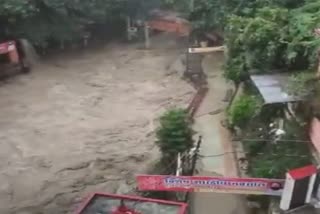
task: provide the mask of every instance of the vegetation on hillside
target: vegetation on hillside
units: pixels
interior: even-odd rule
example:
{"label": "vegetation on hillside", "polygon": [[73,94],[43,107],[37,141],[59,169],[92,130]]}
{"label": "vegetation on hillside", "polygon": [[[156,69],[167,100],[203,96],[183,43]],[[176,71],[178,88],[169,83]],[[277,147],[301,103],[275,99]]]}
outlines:
{"label": "vegetation on hillside", "polygon": [[[292,70],[302,70],[314,68],[317,57],[317,53],[320,42],[320,38],[314,35],[314,29],[317,28],[320,20],[320,2],[317,0],[245,0],[239,1],[233,0],[229,1],[219,0],[198,0],[194,5],[194,10],[189,13],[189,18],[193,22],[194,30],[203,32],[214,31],[224,35],[225,43],[228,48],[225,73],[226,77],[237,83],[246,79],[250,72],[268,72],[275,69]],[[181,5],[181,0],[170,0],[170,2],[179,2]],[[184,2],[188,4],[188,0]]]}
{"label": "vegetation on hillside", "polygon": [[249,130],[246,130],[246,134],[245,138],[242,142],[247,153],[250,161],[248,172],[251,176],[255,177],[276,178],[284,178],[285,174],[288,170],[304,166],[311,163],[311,157],[308,146],[303,142],[308,142],[308,138],[307,133],[304,133],[305,127],[303,127],[295,121],[286,121],[285,134],[281,139],[283,140],[276,142],[268,136],[269,131],[268,127],[259,128],[253,127]]}
{"label": "vegetation on hillside", "polygon": [[90,32],[104,38],[113,34],[118,34],[124,31],[126,15],[136,16],[138,13],[144,15],[148,7],[152,7],[158,1],[152,0],[146,2],[139,0],[50,0],[31,0],[27,1],[15,0],[0,0],[0,40],[16,38],[26,38],[38,47],[46,47],[51,44],[57,44],[64,42],[76,41],[82,38],[85,33]]}
{"label": "vegetation on hillside", "polygon": [[[225,77],[237,84],[247,80],[251,73],[271,73],[275,71],[292,72],[292,77],[287,87],[292,94],[305,96],[309,91],[314,91],[315,73],[318,60],[318,50],[320,46],[320,36],[315,35],[315,29],[320,28],[320,1],[316,0],[245,0],[239,1],[233,0],[229,1],[219,0],[198,0],[195,5],[194,9],[189,15],[191,21],[196,32],[216,32],[224,37],[224,42],[227,47],[225,67]],[[273,177],[280,178],[284,176],[285,172],[289,169],[301,166],[311,162],[307,144],[282,141],[275,144],[268,134],[270,130],[269,124],[273,122],[269,119],[276,116],[271,107],[264,107],[264,112],[259,115],[255,114],[255,110],[261,110],[253,98],[257,94],[248,93],[240,98],[228,111],[229,122],[244,129],[246,137],[259,140],[243,141],[250,160],[249,174],[256,177]],[[291,121],[286,121],[286,134],[283,139],[307,140],[307,136],[303,135],[306,128]],[[263,126],[262,131],[249,129]],[[297,132],[304,136],[296,136]],[[283,109],[281,105],[275,108]],[[307,70],[312,72],[306,73]]]}

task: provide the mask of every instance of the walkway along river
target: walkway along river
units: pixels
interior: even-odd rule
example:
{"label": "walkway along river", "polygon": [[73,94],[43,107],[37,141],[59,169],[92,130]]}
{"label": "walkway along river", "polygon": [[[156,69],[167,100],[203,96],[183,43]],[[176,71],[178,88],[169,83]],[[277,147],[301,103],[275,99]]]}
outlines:
{"label": "walkway along river", "polygon": [[[232,151],[232,142],[231,142],[228,130],[221,126],[221,121],[224,117],[225,109],[228,103],[224,101],[228,90],[232,89],[232,85],[227,82],[224,78],[222,68],[224,58],[222,53],[213,53],[215,54],[210,54],[205,57],[202,64],[203,70],[208,77],[208,84],[209,90],[200,107],[195,116],[195,129],[203,138],[200,150],[200,156],[204,156],[199,160],[199,175],[208,176],[224,176],[237,177],[237,170],[235,156],[231,153],[216,157],[205,157]],[[244,196],[240,195],[225,194],[219,193],[195,193],[190,197],[192,198],[191,209],[193,214],[207,214],[211,213],[224,214],[247,214],[246,203]]]}

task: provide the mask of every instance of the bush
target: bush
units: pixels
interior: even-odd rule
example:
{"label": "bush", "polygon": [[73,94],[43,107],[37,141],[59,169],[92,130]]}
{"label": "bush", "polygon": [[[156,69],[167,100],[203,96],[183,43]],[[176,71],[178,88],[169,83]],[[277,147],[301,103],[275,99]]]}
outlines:
{"label": "bush", "polygon": [[192,125],[186,110],[181,109],[173,109],[166,112],[160,119],[160,126],[156,133],[157,140],[156,143],[159,147],[162,153],[162,158],[164,162],[170,164],[176,157],[178,153],[188,151],[193,145],[193,131],[190,125]]}
{"label": "bush", "polygon": [[[10,0],[1,0],[0,7],[0,13],[1,29],[3,29],[0,34],[0,39],[15,38],[25,38],[32,42],[32,44],[44,48],[53,43],[78,41],[86,31],[90,30],[93,24],[103,25],[104,28],[113,27],[113,23],[125,23],[122,22],[127,14],[133,15],[137,13],[137,7],[142,14],[141,0],[67,0],[40,0],[32,1]],[[110,35],[115,29],[109,30],[105,34]]]}
{"label": "bush", "polygon": [[237,126],[243,128],[250,120],[259,110],[259,102],[257,98],[253,96],[243,95],[230,107],[228,111],[229,121],[233,126]]}
{"label": "bush", "polygon": [[227,60],[225,64],[224,74],[225,78],[230,80],[234,81],[235,84],[238,84],[244,80],[246,80],[248,76],[248,72],[247,72],[245,63],[245,59],[244,57],[240,55],[240,56],[232,58],[227,58]]}

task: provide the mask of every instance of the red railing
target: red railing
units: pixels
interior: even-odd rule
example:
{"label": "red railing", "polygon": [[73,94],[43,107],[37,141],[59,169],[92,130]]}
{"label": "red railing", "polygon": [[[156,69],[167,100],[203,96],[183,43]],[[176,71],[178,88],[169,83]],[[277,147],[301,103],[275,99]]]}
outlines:
{"label": "red railing", "polygon": [[92,201],[93,203],[94,198],[99,197],[114,198],[112,199],[127,200],[136,201],[148,203],[154,203],[171,206],[176,206],[180,208],[177,214],[186,214],[187,210],[187,204],[185,203],[175,202],[171,201],[161,200],[148,198],[138,197],[139,196],[122,195],[108,194],[106,193],[97,192],[92,194],[82,203],[74,214],[82,214],[89,205]]}
{"label": "red railing", "polygon": [[0,46],[0,54],[8,54],[9,56],[10,62],[13,63],[18,63],[19,61],[19,57],[16,47],[16,43],[13,41],[7,41],[9,42],[1,43]]}

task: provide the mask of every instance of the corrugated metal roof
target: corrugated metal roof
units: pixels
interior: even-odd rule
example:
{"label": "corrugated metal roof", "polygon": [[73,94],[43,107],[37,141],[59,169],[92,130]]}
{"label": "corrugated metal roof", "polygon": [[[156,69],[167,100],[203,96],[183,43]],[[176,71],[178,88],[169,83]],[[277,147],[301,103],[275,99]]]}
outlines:
{"label": "corrugated metal roof", "polygon": [[253,82],[256,86],[261,94],[266,104],[291,102],[300,101],[304,99],[301,97],[294,96],[289,94],[287,90],[287,86],[289,81],[290,75],[286,73],[281,73],[283,74],[278,74],[256,75],[251,75],[250,77]]}

